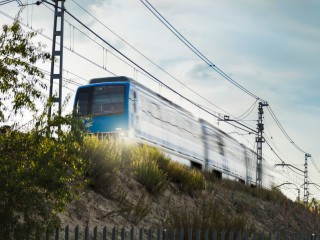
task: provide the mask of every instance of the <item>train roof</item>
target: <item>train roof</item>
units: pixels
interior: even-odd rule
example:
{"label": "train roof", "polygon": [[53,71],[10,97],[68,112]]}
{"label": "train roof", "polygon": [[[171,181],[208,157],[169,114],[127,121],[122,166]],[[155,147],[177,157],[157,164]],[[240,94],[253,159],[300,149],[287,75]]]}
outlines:
{"label": "train roof", "polygon": [[107,82],[133,82],[131,81],[136,82],[132,79],[124,76],[117,76],[115,77],[111,77],[95,78],[90,80],[89,83],[90,84],[102,83]]}

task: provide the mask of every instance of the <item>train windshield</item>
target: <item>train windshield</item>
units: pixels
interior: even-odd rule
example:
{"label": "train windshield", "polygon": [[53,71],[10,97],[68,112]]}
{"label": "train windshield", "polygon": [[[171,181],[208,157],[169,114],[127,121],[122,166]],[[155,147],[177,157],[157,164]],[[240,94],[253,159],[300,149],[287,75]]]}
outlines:
{"label": "train windshield", "polygon": [[125,108],[125,86],[123,85],[111,85],[107,86],[102,86],[94,87],[92,101],[92,114],[93,116],[102,115],[119,114],[124,112]]}
{"label": "train windshield", "polygon": [[107,85],[105,86],[98,86],[79,89],[77,94],[76,105],[75,104],[77,114],[81,116],[91,115],[92,116],[98,116],[107,115],[120,114],[125,111],[125,97],[126,85]]}
{"label": "train windshield", "polygon": [[90,92],[88,88],[84,88],[86,89],[79,89],[78,91],[76,103],[76,113],[80,116],[85,116],[89,114],[88,109],[89,111],[89,96]]}

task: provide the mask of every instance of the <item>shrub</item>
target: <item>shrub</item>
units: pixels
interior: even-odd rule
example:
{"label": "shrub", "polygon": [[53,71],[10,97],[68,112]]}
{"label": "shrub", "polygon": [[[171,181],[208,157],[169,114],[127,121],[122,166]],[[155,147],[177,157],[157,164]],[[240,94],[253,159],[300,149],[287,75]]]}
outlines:
{"label": "shrub", "polygon": [[60,131],[57,139],[43,135],[35,131],[24,133],[16,131],[8,131],[4,134],[0,134],[0,180],[1,184],[0,195],[0,236],[4,236],[8,239],[33,239],[36,233],[42,234],[47,227],[51,228],[58,225],[57,213],[63,211],[67,203],[74,199],[82,188],[84,184],[84,172],[86,168],[86,162],[82,160],[80,150],[82,141],[74,135],[76,131],[64,132]]}

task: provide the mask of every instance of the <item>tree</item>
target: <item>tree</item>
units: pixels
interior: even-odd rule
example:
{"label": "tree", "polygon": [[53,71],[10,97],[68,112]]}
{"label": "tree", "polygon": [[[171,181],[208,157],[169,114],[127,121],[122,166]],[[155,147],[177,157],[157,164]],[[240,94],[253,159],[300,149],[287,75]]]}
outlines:
{"label": "tree", "polygon": [[[45,61],[51,59],[51,57],[49,53],[43,51],[44,45],[40,43],[35,44],[32,41],[37,34],[36,32],[24,32],[19,23],[17,17],[12,25],[3,25],[0,37],[0,118],[0,122],[7,120],[14,114],[21,113],[23,109],[31,110],[33,112],[37,111],[35,103],[37,100],[44,101],[45,99],[43,92],[46,88],[46,85],[40,81],[44,77],[44,73],[34,65],[40,61]],[[10,113],[6,116],[4,113]]]}
{"label": "tree", "polygon": [[[38,235],[42,235],[47,229],[51,229],[59,225],[57,213],[63,211],[67,203],[75,198],[84,185],[84,174],[87,164],[81,156],[81,151],[83,136],[82,123],[70,114],[65,116],[53,115],[48,123],[47,111],[45,107],[42,113],[36,115],[34,128],[26,132],[17,131],[9,127],[2,127],[0,133],[0,239],[36,239]],[[0,123],[7,121],[11,116],[11,111],[15,114],[22,113],[26,110],[33,114],[38,113],[35,102],[40,100],[47,107],[49,104],[43,92],[45,85],[40,81],[45,75],[34,65],[40,61],[50,60],[50,54],[43,52],[43,44],[35,44],[31,41],[37,34],[33,32],[24,32],[17,19],[11,26],[4,25],[0,37]],[[55,131],[49,126],[60,126],[63,130]]]}

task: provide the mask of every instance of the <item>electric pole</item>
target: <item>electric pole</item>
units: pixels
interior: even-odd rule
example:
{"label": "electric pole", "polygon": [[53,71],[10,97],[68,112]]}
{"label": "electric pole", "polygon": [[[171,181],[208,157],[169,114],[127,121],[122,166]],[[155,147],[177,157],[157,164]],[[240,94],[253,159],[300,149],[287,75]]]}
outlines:
{"label": "electric pole", "polygon": [[263,122],[263,116],[264,110],[263,112],[263,107],[268,106],[268,103],[266,102],[259,102],[258,111],[258,117],[257,130],[258,130],[256,139],[257,147],[257,160],[256,179],[256,186],[258,187],[262,187],[262,143],[266,141],[265,140],[263,136],[264,125]]}
{"label": "electric pole", "polygon": [[305,165],[304,178],[304,205],[307,206],[308,202],[309,191],[308,188],[309,183],[308,182],[308,162],[307,164],[308,157],[312,157],[311,156],[310,154],[305,154],[305,162],[304,167]]}
{"label": "electric pole", "polygon": [[[52,106],[58,102],[58,115],[61,115],[62,97],[62,83],[63,61],[63,47],[64,25],[64,9],[65,11],[64,4],[65,0],[54,0],[54,4],[55,9],[54,14],[54,23],[53,36],[52,51],[51,70],[50,81],[49,98],[54,102],[49,106],[48,115],[49,120],[52,115]],[[57,95],[55,95],[54,90],[54,83],[58,83],[58,88]],[[58,65],[59,66],[55,67],[55,60]]]}

